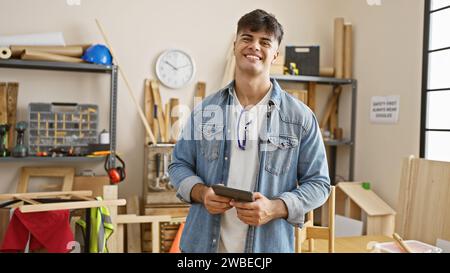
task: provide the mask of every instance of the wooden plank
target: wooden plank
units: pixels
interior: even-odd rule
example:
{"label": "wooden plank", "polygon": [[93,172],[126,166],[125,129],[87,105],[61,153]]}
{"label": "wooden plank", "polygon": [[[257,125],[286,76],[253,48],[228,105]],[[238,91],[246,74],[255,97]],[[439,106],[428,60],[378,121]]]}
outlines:
{"label": "wooden plank", "polygon": [[16,198],[25,202],[33,205],[37,205],[42,204],[38,202],[27,198],[22,197],[18,197]]}
{"label": "wooden plank", "polygon": [[64,178],[61,191],[71,191],[73,187],[73,181],[75,169],[71,167],[22,167],[21,172],[19,183],[16,191],[19,193],[24,193],[28,191],[29,177],[62,177]]}
{"label": "wooden plank", "polygon": [[165,138],[166,142],[169,142],[171,138],[171,120],[170,116],[171,112],[170,106],[170,102],[167,102],[165,105],[165,116],[164,114],[165,120],[164,119],[165,125]]}
{"label": "wooden plank", "polygon": [[71,196],[77,199],[86,200],[84,201],[88,201],[97,200],[91,197],[87,197],[78,195],[76,194],[75,194],[71,195]]}
{"label": "wooden plank", "polygon": [[334,25],[334,59],[335,77],[338,78],[342,78],[344,74],[344,40],[344,18],[335,18]]}
{"label": "wooden plank", "polygon": [[[118,186],[116,185],[108,185],[103,187],[103,199],[106,201],[116,200],[118,197]],[[120,247],[120,243],[124,244],[123,243],[123,239],[121,242],[116,233],[113,232],[110,238],[107,242],[107,246],[109,251],[112,253],[116,253],[118,252]],[[117,205],[113,205],[108,207],[114,230],[118,229],[117,228],[117,212],[118,210]],[[126,200],[122,199],[124,202],[119,205],[124,205],[126,204]]]}
{"label": "wooden plank", "polygon": [[16,82],[10,82],[9,84],[8,82],[7,93],[7,123],[10,124],[10,127],[8,135],[8,147],[11,151],[13,149],[15,141],[15,129],[17,118],[17,110],[18,90],[19,84]]}
{"label": "wooden plank", "polygon": [[[154,102],[152,92],[151,93],[150,81],[149,79],[145,79],[144,88],[144,108],[146,119],[149,124],[150,128],[154,128]],[[147,144],[150,140],[148,134],[146,134],[146,142]]]}
{"label": "wooden plank", "polygon": [[155,253],[159,253],[160,251],[160,231],[160,227],[159,222],[153,222],[151,226],[152,226],[152,252]]}
{"label": "wooden plank", "polygon": [[345,208],[346,208],[345,212],[345,216],[356,220],[362,220],[361,215],[362,212],[361,209],[351,198],[347,197],[345,201]]}
{"label": "wooden plank", "polygon": [[367,227],[366,231],[367,235],[383,235],[392,237],[393,233],[394,233],[395,217],[392,215],[386,215],[382,216],[368,216],[367,219]]}
{"label": "wooden plank", "polygon": [[344,51],[343,70],[343,74],[344,78],[351,79],[352,77],[352,60],[353,42],[352,25],[350,24],[345,24],[344,27]]}
{"label": "wooden plank", "polygon": [[180,130],[180,124],[178,124],[179,116],[180,118],[179,105],[179,99],[177,98],[171,98],[170,101],[170,107],[171,111],[170,115],[171,121],[171,128],[170,141],[171,143],[175,143],[179,136]]}
{"label": "wooden plank", "polygon": [[308,104],[307,104],[310,109],[315,113],[316,109],[316,83],[314,82],[309,82],[308,85],[308,99],[307,97]]}
{"label": "wooden plank", "polygon": [[164,208],[156,208],[146,207],[145,210],[145,215],[169,215],[173,217],[186,217],[189,211],[189,207],[184,207]]}
{"label": "wooden plank", "polygon": [[20,197],[33,199],[34,198],[55,197],[62,196],[66,196],[75,195],[88,197],[86,196],[92,196],[92,191],[64,191],[62,192],[44,192],[24,193],[3,194],[0,194],[0,201],[5,200],[11,200]]}
{"label": "wooden plank", "polygon": [[51,203],[31,205],[25,205],[20,207],[20,211],[24,213],[35,212],[49,211],[56,210],[73,209],[90,208],[106,206],[121,206],[126,204],[126,199],[119,199],[117,200],[91,201],[77,201],[71,202]]}
{"label": "wooden plank", "polygon": [[306,234],[307,239],[313,238],[316,239],[324,239],[328,240],[329,236],[329,229],[326,227],[321,227],[316,226],[312,227],[309,227],[305,230],[307,231]]}
{"label": "wooden plank", "polygon": [[224,87],[232,81],[235,77],[235,72],[236,60],[234,54],[234,44],[235,38],[233,38],[226,55],[227,62],[226,65],[222,80],[221,87]]}
{"label": "wooden plank", "polygon": [[15,46],[11,46],[10,48],[12,52],[12,56],[15,58],[19,57],[25,50],[34,50],[47,53],[66,56],[71,57],[75,57],[80,58],[83,54],[83,47],[81,46],[35,46],[21,45],[17,45]]}
{"label": "wooden plank", "polygon": [[379,197],[371,190],[367,190],[361,187],[361,183],[353,182],[341,182],[336,185],[364,211],[370,216],[384,215],[393,214],[397,213]]}
{"label": "wooden plank", "polygon": [[6,124],[7,122],[7,84],[3,82],[1,82],[0,85],[0,124]]}
{"label": "wooden plank", "polygon": [[103,186],[108,185],[110,184],[110,180],[108,176],[74,176],[73,187],[71,188],[75,191],[86,190],[92,191],[92,196],[96,197],[98,196],[102,196],[103,194]]}
{"label": "wooden plank", "polygon": [[345,204],[346,196],[344,192],[338,187],[336,187],[336,199],[335,206],[336,214],[338,214],[342,216],[345,216]]}
{"label": "wooden plank", "polygon": [[320,124],[320,128],[326,128],[326,125],[329,119],[333,112],[336,108],[334,108],[337,103],[339,96],[342,90],[342,88],[340,85],[333,90],[333,92],[329,98],[327,104],[325,112],[321,120]]}
{"label": "wooden plank", "polygon": [[196,88],[196,90],[194,96],[194,108],[205,98],[206,88],[206,83],[202,82],[198,82]]}
{"label": "wooden plank", "polygon": [[[450,163],[413,158],[411,163],[409,175],[409,179],[402,178],[400,187],[399,196],[400,201],[399,205],[400,223],[403,232],[400,236],[409,240],[417,240],[434,245],[437,238],[450,241],[450,215],[448,211],[450,204]],[[403,171],[402,175],[406,175]]]}
{"label": "wooden plank", "polygon": [[124,224],[146,223],[150,223],[159,222],[157,223],[164,222],[169,222],[171,221],[171,217],[167,215],[165,216],[140,216],[132,214],[128,214],[124,215],[117,215],[117,223]]}
{"label": "wooden plank", "polygon": [[13,210],[8,208],[0,208],[0,245],[2,245],[3,239],[10,221],[10,217]]}
{"label": "wooden plank", "polygon": [[63,62],[78,63],[82,63],[86,62],[83,59],[79,58],[65,56],[54,54],[33,50],[25,49],[21,55],[21,59],[24,60],[33,60],[52,61]]}
{"label": "wooden plank", "polygon": [[328,199],[329,215],[328,231],[329,233],[328,244],[330,253],[334,253],[335,251],[335,209],[336,191],[336,187],[332,185],[330,195]]}
{"label": "wooden plank", "polygon": [[334,134],[335,130],[338,126],[338,122],[339,100],[340,94],[338,94],[338,97],[336,101],[333,105],[330,116],[329,121],[329,127],[330,131],[333,135],[333,138],[336,139],[336,137]]}
{"label": "wooden plank", "polygon": [[400,183],[398,207],[398,212],[396,226],[396,232],[401,236],[406,238],[407,230],[408,218],[407,218],[410,214],[411,202],[413,191],[412,192],[411,181],[412,171],[413,157],[403,159],[402,169]]}
{"label": "wooden plank", "polygon": [[115,231],[117,240],[116,253],[124,253],[124,231],[125,229],[124,224],[122,224],[118,223]]}
{"label": "wooden plank", "polygon": [[[181,200],[176,197],[176,192],[174,191],[166,191],[164,192],[147,192],[146,196],[145,197],[146,204],[160,204],[158,205],[165,204],[184,204]],[[162,165],[161,163],[160,172],[161,173],[162,171]]]}
{"label": "wooden plank", "polygon": [[[141,249],[141,224],[137,223],[127,225],[127,253],[138,253],[142,252]],[[126,210],[127,214],[134,214],[136,218],[139,213],[140,215],[139,197],[137,196],[132,196],[127,199],[127,203]],[[120,214],[118,217],[117,222],[120,222],[119,218]]]}
{"label": "wooden plank", "polygon": [[163,106],[160,94],[159,85],[157,81],[152,79],[150,85],[153,97],[154,102],[157,107],[157,119],[159,128],[159,132],[161,136],[161,140],[162,142],[166,142],[165,133],[166,132],[165,128]]}

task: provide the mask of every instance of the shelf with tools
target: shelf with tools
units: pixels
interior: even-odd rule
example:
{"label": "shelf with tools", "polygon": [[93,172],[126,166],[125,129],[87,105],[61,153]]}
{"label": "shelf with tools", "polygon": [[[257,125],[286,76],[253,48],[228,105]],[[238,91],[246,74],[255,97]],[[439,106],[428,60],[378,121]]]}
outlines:
{"label": "shelf with tools", "polygon": [[[350,136],[346,138],[342,138],[342,135],[336,138],[324,136],[324,144],[330,149],[329,170],[332,184],[335,184],[336,176],[337,148],[339,147],[346,146],[350,148],[349,161],[349,166],[348,177],[349,181],[353,181],[354,177],[354,166],[355,144],[356,109],[357,89],[357,80],[353,79],[347,79],[327,77],[294,75],[272,75],[271,77],[275,79],[281,83],[285,82],[302,83],[308,86],[306,93],[307,99],[307,105],[316,113],[316,98],[315,100],[316,92],[316,85],[331,85],[333,88],[334,95],[336,95],[336,90],[346,86],[351,88]],[[326,115],[330,116],[333,110],[332,103],[327,106]],[[340,90],[336,97],[334,104],[337,105],[338,98],[342,90]],[[320,125],[323,130],[323,120]]]}
{"label": "shelf with tools", "polygon": [[[41,61],[35,61],[12,59],[0,60],[0,69],[16,69],[39,70],[57,71],[78,72],[91,73],[110,74],[110,86],[109,121],[109,151],[114,153],[116,148],[116,136],[117,108],[118,66],[114,65],[102,65],[87,63],[73,63],[63,62]],[[25,157],[6,157],[0,158],[0,162],[18,162],[22,161],[45,162],[92,162],[104,160],[104,157],[74,156],[58,156],[54,157],[48,156],[29,156]],[[110,166],[115,166],[115,158],[110,156]],[[86,128],[79,128],[74,131],[79,131],[80,133]],[[64,120],[64,123],[70,124],[70,120]],[[88,119],[87,123],[91,124],[92,122]],[[48,128],[48,132],[52,130],[52,128]]]}

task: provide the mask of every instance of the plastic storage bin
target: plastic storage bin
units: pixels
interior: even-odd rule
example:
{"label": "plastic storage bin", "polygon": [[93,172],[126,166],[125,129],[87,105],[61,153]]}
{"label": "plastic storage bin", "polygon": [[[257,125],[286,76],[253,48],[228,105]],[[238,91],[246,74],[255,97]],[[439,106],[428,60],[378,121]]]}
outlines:
{"label": "plastic storage bin", "polygon": [[98,117],[98,106],[93,104],[59,103],[30,103],[28,109],[29,126],[28,141],[30,156],[39,152],[51,152],[52,149],[57,148],[69,149],[72,148],[77,150],[77,154],[80,155],[87,153],[87,146],[91,143],[97,143]]}
{"label": "plastic storage bin", "polygon": [[[419,241],[413,240],[404,240],[405,244],[410,248],[412,252],[417,253],[441,253],[442,249]],[[379,243],[375,244],[374,248],[374,252],[385,253],[405,253],[405,251],[395,242],[387,242],[385,243]]]}
{"label": "plastic storage bin", "polygon": [[289,68],[290,63],[295,63],[299,71],[299,75],[315,76],[319,76],[320,54],[320,46],[286,46],[285,66]]}

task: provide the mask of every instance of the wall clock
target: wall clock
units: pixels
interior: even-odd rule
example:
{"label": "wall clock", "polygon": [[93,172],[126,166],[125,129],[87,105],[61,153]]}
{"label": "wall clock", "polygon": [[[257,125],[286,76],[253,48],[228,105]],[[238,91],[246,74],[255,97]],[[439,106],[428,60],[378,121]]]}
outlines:
{"label": "wall clock", "polygon": [[190,83],[194,77],[195,73],[195,64],[192,57],[184,51],[176,49],[170,49],[163,52],[158,58],[156,64],[156,74],[160,82],[164,85],[170,88],[174,89],[178,89],[183,87]]}

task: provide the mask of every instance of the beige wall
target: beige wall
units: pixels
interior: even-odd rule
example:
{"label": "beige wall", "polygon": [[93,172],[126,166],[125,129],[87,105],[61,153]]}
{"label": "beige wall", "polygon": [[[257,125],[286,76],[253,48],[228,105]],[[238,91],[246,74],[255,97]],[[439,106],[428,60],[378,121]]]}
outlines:
{"label": "beige wall", "polygon": [[[42,0],[38,1],[22,0],[1,0],[1,10],[7,12],[0,16],[0,34],[5,35],[58,31],[62,31],[68,44],[103,42],[96,27],[94,17],[100,19],[112,43],[120,61],[138,98],[143,102],[143,82],[145,78],[155,78],[154,64],[158,55],[167,48],[176,47],[190,52],[196,61],[197,71],[195,81],[207,81],[207,94],[215,91],[220,85],[225,65],[225,56],[236,28],[237,19],[245,13],[256,8],[262,8],[274,13],[284,26],[286,34],[285,44],[318,44],[329,45],[331,38],[328,34],[329,21],[323,19],[328,18],[325,6],[331,1],[287,0],[280,1],[260,0],[245,0],[214,1],[208,0],[182,1],[118,0],[113,1],[99,0],[81,0],[81,6],[68,6],[65,0]],[[109,79],[106,75],[96,75],[73,73],[0,69],[0,81],[11,81],[16,80],[20,82],[19,99],[19,118],[26,119],[26,108],[29,102],[72,101],[83,103],[99,103],[101,113],[107,114]],[[125,88],[123,80],[119,79],[118,128],[118,150],[127,162],[127,181],[120,186],[120,196],[141,193],[143,176],[143,154],[144,131],[132,101]],[[0,192],[14,192],[20,167],[31,163],[0,163],[1,178]],[[161,88],[163,103],[171,97],[176,97],[191,107],[195,84],[192,84],[178,91]],[[79,170],[96,166],[96,174],[103,173],[101,164],[77,164]],[[104,127],[108,124],[105,114],[101,121]],[[324,61],[331,58],[329,52],[324,52]]]}
{"label": "beige wall", "polygon": [[[43,0],[37,1],[15,0],[1,0],[3,10],[9,13],[0,17],[0,34],[15,34],[39,32],[62,31],[68,44],[79,43],[102,42],[93,18],[99,18],[103,24],[125,71],[138,98],[143,101],[143,78],[154,78],[154,63],[159,53],[168,48],[176,47],[190,52],[196,61],[197,71],[195,81],[206,81],[208,95],[219,87],[225,65],[225,56],[239,17],[254,8],[262,8],[274,13],[284,26],[286,34],[284,44],[321,44],[321,64],[325,66],[332,64],[332,26],[334,17],[343,16],[354,25],[355,37],[355,76],[359,83],[357,118],[356,163],[356,180],[372,181],[374,190],[391,205],[395,207],[398,191],[402,158],[410,154],[418,155],[419,140],[421,64],[423,0],[382,0],[382,6],[368,6],[365,0],[274,0],[218,1],[205,0],[185,1],[153,1],[135,0],[131,1],[81,0],[81,6],[68,6],[64,0]],[[82,103],[97,102],[102,112],[106,113],[108,104],[107,91],[109,85],[108,76],[72,73],[12,70],[0,69],[0,81],[20,81],[19,106],[20,110],[19,117],[26,119],[26,108],[29,102],[44,101],[77,101]],[[144,131],[137,113],[121,79],[119,83],[118,135],[118,149],[127,161],[128,180],[120,186],[120,196],[126,196],[140,193],[142,188]],[[372,95],[401,95],[399,124],[389,125],[371,124],[369,120],[369,103]],[[0,192],[14,191],[20,166],[29,165],[24,163],[1,163],[0,168],[1,177]],[[174,96],[191,107],[195,83],[181,90],[161,89],[163,102]],[[348,112],[349,105],[341,98],[341,116]],[[338,167],[338,173],[346,175],[347,165]],[[77,169],[92,168],[93,164],[79,164]],[[318,102],[323,105],[327,96],[319,95]],[[98,174],[102,173],[101,163],[94,165]],[[339,152],[339,157],[345,161],[346,151]],[[105,115],[101,120],[104,128],[108,122]],[[341,124],[348,127],[345,118],[341,117]]]}
{"label": "beige wall", "polygon": [[[354,25],[355,47],[354,65],[355,71],[354,76],[358,81],[358,102],[356,136],[356,147],[355,176],[356,180],[370,181],[374,190],[395,209],[397,204],[402,158],[412,155],[419,156],[421,81],[424,0],[381,0],[381,6],[369,6],[365,0],[338,0],[333,7],[333,16],[342,16]],[[369,118],[370,102],[372,96],[385,96],[388,95],[400,95],[400,105],[399,120],[397,124],[384,125],[371,123]]]}

